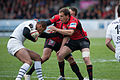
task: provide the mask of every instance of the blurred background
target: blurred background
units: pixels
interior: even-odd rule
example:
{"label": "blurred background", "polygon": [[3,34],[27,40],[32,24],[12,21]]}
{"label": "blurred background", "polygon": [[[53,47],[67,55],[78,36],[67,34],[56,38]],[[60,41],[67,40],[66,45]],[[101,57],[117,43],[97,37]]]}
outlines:
{"label": "blurred background", "polygon": [[114,19],[115,15],[114,12],[115,14],[115,6],[119,3],[118,0],[0,0],[0,19],[31,19],[36,18],[43,19],[47,19],[56,14],[58,14],[58,10],[62,7],[66,7],[73,6],[77,7],[79,12],[78,14],[78,18],[81,19]]}
{"label": "blurred background", "polygon": [[[119,0],[0,0],[0,80],[14,80],[18,73],[19,68],[22,64],[15,58],[8,54],[7,47],[7,43],[9,39],[9,37],[13,30],[22,22],[27,20],[31,20],[35,18],[37,18],[41,20],[46,20],[52,17],[53,15],[58,14],[58,10],[63,7],[69,7],[73,6],[77,8],[78,9],[78,13],[77,17],[80,21],[82,23],[82,27],[87,31],[88,35],[89,38],[91,42],[90,44],[91,60],[94,66],[93,74],[94,80],[120,80],[120,65],[116,60],[114,57],[114,53],[113,53],[109,50],[108,49],[105,44],[105,36],[107,27],[116,17],[116,7],[119,3]],[[46,80],[55,80],[58,78],[59,74],[59,69],[57,65],[57,61],[56,54],[54,51],[50,59],[42,65],[43,75],[45,79]],[[40,39],[35,43],[34,43],[30,41],[29,40],[25,41],[25,47],[38,53],[42,56],[43,47],[45,39]],[[74,51],[73,56],[79,66],[81,72],[84,77],[88,77],[87,74],[86,67],[82,59],[81,53],[78,51]],[[68,77],[67,80],[77,80],[76,76],[72,71],[70,67],[68,62],[65,62],[65,76]],[[31,80],[37,80],[36,75],[34,72],[31,78],[33,79]]]}
{"label": "blurred background", "polygon": [[[84,28],[90,35],[87,36],[97,37],[94,35],[95,34],[90,32],[94,32],[90,30],[94,30],[96,32],[101,31],[101,28],[103,32],[100,33],[104,33],[104,34],[101,34],[100,37],[105,37],[105,32],[105,30],[108,24],[114,19],[115,19],[115,9],[118,4],[119,4],[119,0],[0,0],[0,36],[9,36],[10,34],[9,32],[13,31],[16,27],[16,26],[22,22],[27,19],[35,19],[33,18],[42,19],[46,19],[44,20],[51,18],[53,15],[58,14],[58,10],[63,7],[68,7],[73,6],[77,8],[78,9],[78,13],[77,18],[81,20],[82,23]],[[107,18],[107,22],[106,20]],[[93,24],[94,22],[94,26]]]}

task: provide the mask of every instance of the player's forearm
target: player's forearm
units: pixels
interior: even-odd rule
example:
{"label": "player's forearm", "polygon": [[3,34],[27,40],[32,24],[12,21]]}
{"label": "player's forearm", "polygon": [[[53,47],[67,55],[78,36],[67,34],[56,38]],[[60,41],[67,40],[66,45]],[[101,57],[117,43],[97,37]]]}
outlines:
{"label": "player's forearm", "polygon": [[112,51],[115,52],[115,49],[111,43],[109,43],[105,45]]}
{"label": "player's forearm", "polygon": [[68,41],[69,37],[64,37],[62,43],[60,50],[63,46],[64,46],[67,41]]}
{"label": "player's forearm", "polygon": [[67,30],[57,29],[56,31],[64,35],[68,35],[71,36],[74,32],[74,30]]}
{"label": "player's forearm", "polygon": [[111,43],[111,38],[106,38],[105,43],[108,48],[114,52],[115,52],[115,49]]}

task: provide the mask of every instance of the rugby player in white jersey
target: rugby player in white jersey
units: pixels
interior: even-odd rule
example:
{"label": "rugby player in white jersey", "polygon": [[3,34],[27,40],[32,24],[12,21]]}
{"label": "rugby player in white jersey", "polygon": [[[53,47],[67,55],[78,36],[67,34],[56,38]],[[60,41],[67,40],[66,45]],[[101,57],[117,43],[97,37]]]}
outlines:
{"label": "rugby player in white jersey", "polygon": [[10,38],[7,45],[8,51],[10,54],[14,56],[22,62],[23,62],[23,65],[20,67],[19,72],[15,80],[22,80],[23,75],[24,75],[32,64],[32,60],[34,60],[34,65],[38,79],[39,80],[44,80],[42,76],[41,60],[40,55],[36,53],[35,52],[30,50],[26,48],[25,48],[23,44],[26,39],[28,39],[34,42],[36,42],[38,38],[39,37],[33,38],[31,35],[31,31],[36,30],[37,30],[40,35],[46,28],[46,24],[45,21],[35,22],[37,21],[31,20],[30,21],[26,21],[22,23],[19,25],[18,26],[13,32],[10,36]]}
{"label": "rugby player in white jersey", "polygon": [[[117,10],[118,14],[118,18],[112,21],[109,25],[107,29],[106,36],[106,41],[105,42],[107,47],[115,53],[115,57],[120,63],[120,5],[118,5],[118,9]],[[111,40],[113,40],[115,47],[111,44]]]}

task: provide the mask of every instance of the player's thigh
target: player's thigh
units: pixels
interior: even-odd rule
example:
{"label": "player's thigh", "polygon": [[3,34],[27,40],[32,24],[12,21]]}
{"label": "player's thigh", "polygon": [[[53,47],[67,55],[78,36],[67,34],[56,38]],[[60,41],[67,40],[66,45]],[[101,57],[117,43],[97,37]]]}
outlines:
{"label": "player's thigh", "polygon": [[40,55],[35,52],[31,50],[27,49],[27,51],[28,51],[30,56],[32,60],[37,61],[41,61],[41,59]]}
{"label": "player's thigh", "polygon": [[75,62],[73,56],[70,56],[67,60],[70,64],[74,62]]}
{"label": "player's thigh", "polygon": [[32,61],[28,51],[24,48],[23,48],[19,50],[15,53],[15,55],[18,59],[24,63],[26,63],[26,62],[30,64],[31,64]]}
{"label": "player's thigh", "polygon": [[44,61],[48,60],[51,55],[52,51],[52,49],[50,48],[44,48],[43,51],[42,60]]}
{"label": "player's thigh", "polygon": [[59,52],[58,57],[63,57],[63,58],[68,55],[68,54],[72,52],[72,51],[68,46],[64,46],[60,51],[60,54]]}

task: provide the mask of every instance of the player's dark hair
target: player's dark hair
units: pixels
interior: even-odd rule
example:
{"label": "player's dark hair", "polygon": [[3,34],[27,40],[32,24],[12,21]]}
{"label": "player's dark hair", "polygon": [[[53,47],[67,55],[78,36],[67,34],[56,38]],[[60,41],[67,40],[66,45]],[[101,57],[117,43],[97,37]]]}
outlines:
{"label": "player's dark hair", "polygon": [[120,17],[120,5],[119,3],[117,11],[118,13],[118,17]]}
{"label": "player's dark hair", "polygon": [[42,25],[42,27],[46,29],[47,25],[46,21],[40,21],[36,23]]}
{"label": "player's dark hair", "polygon": [[68,8],[75,12],[75,16],[77,16],[77,11],[78,13],[77,8],[73,7]]}
{"label": "player's dark hair", "polygon": [[70,13],[69,9],[67,8],[63,8],[59,10],[59,13],[63,12],[66,17],[67,15],[71,16]]}

